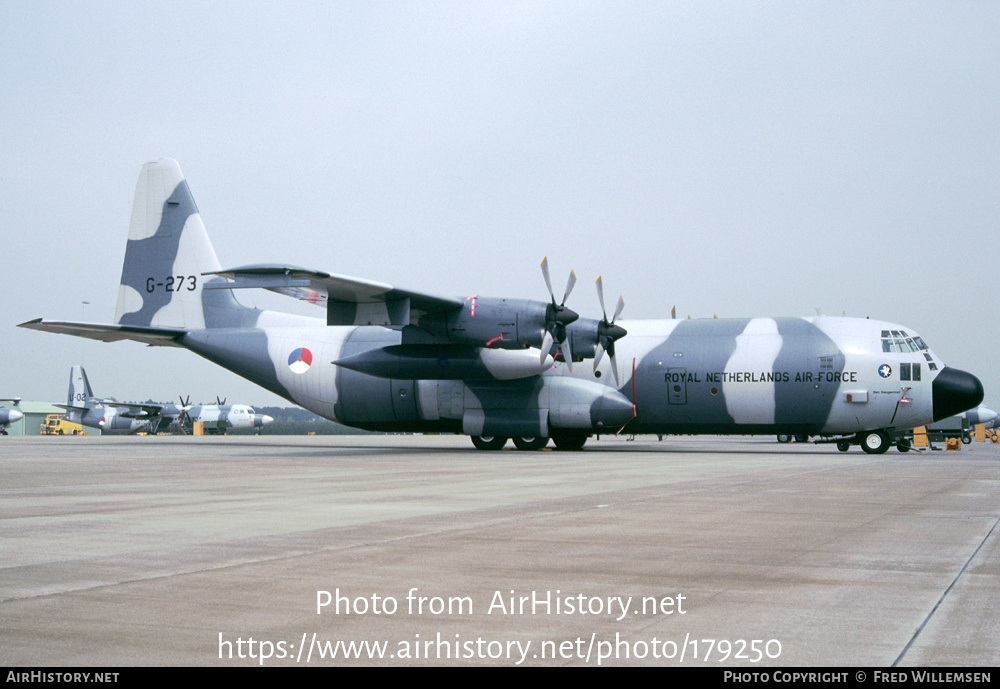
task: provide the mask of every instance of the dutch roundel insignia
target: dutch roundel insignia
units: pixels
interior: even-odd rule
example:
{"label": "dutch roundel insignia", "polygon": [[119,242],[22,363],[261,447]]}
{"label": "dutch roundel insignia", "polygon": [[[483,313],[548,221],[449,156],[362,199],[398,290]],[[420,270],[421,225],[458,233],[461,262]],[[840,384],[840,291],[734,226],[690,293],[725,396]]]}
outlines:
{"label": "dutch roundel insignia", "polygon": [[301,374],[305,372],[310,368],[312,361],[312,353],[306,348],[298,348],[291,353],[288,360],[288,365],[291,371],[297,374]]}
{"label": "dutch roundel insignia", "polygon": [[883,364],[878,368],[878,372],[881,377],[886,378],[890,376],[892,372],[892,368],[887,364]]}

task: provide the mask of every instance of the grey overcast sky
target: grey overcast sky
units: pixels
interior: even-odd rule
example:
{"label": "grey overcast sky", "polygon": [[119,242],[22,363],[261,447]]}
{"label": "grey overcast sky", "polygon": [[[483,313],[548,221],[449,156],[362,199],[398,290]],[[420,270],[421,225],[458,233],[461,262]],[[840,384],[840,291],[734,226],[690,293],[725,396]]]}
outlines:
{"label": "grey overcast sky", "polygon": [[[834,315],[868,316],[900,323],[920,334],[946,363],[976,373],[987,387],[986,404],[999,407],[996,239],[1000,199],[1000,3],[990,2],[555,2],[61,2],[6,0],[0,4],[0,139],[0,230],[4,278],[0,394],[59,402],[65,398],[71,364],[84,363],[98,395],[167,401],[189,393],[193,400],[274,404],[280,399],[188,352],[129,343],[105,344],[14,327],[35,317],[111,322],[136,179],[143,162],[169,156],[181,164],[223,266],[283,261],[439,294],[547,298],[538,263],[548,255],[558,293],[571,267],[580,278],[569,305],[586,316],[600,315],[592,281],[602,274],[610,302],[624,294],[627,318],[687,317]],[[277,295],[243,295],[251,304],[308,313],[315,309]]]}

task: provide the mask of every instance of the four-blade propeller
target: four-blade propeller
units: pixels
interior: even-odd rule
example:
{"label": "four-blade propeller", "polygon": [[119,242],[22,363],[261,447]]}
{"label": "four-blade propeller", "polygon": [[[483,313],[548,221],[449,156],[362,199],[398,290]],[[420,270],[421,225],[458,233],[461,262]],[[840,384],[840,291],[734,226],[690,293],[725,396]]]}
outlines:
{"label": "four-blade propeller", "polygon": [[546,256],[541,263],[541,267],[544,279],[550,295],[551,301],[546,313],[546,323],[542,335],[540,362],[543,366],[545,358],[551,351],[553,341],[557,340],[560,345],[560,350],[571,372],[572,372],[572,355],[567,335],[566,326],[574,322],[579,318],[579,314],[564,306],[576,282],[575,272],[571,271],[562,302],[557,304],[555,296],[553,291]]}
{"label": "four-blade propeller", "polygon": [[598,343],[595,351],[594,370],[596,372],[604,352],[607,351],[611,362],[611,369],[616,385],[620,385],[614,346],[615,341],[623,337],[628,333],[625,329],[615,323],[624,308],[624,299],[620,296],[614,315],[609,321],[607,315],[604,300],[602,278],[598,277],[596,284],[599,300],[601,305],[603,318],[598,327]]}

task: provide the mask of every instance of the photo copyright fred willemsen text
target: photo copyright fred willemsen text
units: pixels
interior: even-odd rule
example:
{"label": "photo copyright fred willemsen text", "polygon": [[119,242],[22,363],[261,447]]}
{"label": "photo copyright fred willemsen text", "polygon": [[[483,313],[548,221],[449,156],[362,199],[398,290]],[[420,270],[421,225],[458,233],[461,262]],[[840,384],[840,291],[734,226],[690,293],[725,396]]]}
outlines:
{"label": "photo copyright fred willemsen text", "polygon": [[[249,659],[263,664],[269,661],[305,662],[347,660],[404,662],[419,661],[480,660],[510,662],[518,665],[531,660],[577,660],[585,663],[650,659],[680,662],[724,662],[729,659],[753,662],[780,657],[782,644],[774,639],[700,639],[687,634],[671,640],[653,636],[643,640],[626,639],[618,632],[598,638],[597,632],[554,640],[499,639],[433,631],[396,640],[338,639],[316,633],[302,633],[299,639],[274,641],[219,632],[219,659]],[[599,596],[558,590],[496,590],[477,601],[470,596],[425,595],[417,587],[398,597],[373,593],[357,596],[338,589],[316,591],[315,614],[321,616],[419,617],[423,619],[481,616],[485,619],[501,617],[539,618],[544,617],[589,618],[597,622],[621,622],[629,617],[686,616],[689,600],[683,593],[655,596]]]}

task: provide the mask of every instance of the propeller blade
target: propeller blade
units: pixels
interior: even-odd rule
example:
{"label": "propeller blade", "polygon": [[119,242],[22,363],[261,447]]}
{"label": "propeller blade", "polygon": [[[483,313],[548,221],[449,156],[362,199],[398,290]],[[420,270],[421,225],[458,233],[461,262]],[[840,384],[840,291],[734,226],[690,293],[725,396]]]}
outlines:
{"label": "propeller blade", "polygon": [[614,315],[611,322],[613,323],[617,320],[623,309],[625,304],[623,297],[620,296]]}
{"label": "propeller blade", "polygon": [[618,368],[616,358],[612,352],[610,355],[610,361],[611,369],[615,382],[616,388],[620,386],[619,376],[618,372]]}
{"label": "propeller blade", "polygon": [[562,352],[570,373],[572,373],[572,367],[573,363],[572,354],[570,348],[569,338],[565,337],[567,338],[560,343],[561,350]]}
{"label": "propeller blade", "polygon": [[565,293],[561,305],[564,306],[576,282],[576,278],[575,271],[571,270],[570,276],[569,276]]}
{"label": "propeller blade", "polygon": [[594,371],[596,372],[599,366],[601,360],[603,356],[605,349],[603,345],[603,337],[601,342],[599,342],[595,350],[594,364],[593,367]]}
{"label": "propeller blade", "polygon": [[597,290],[600,304],[602,309],[602,313],[606,322],[607,319],[606,314],[606,310],[604,302],[603,287],[602,278],[603,277],[599,276],[596,281]]}
{"label": "propeller blade", "polygon": [[544,366],[544,360],[551,352],[553,341],[553,334],[548,330],[544,330],[543,334],[541,347],[540,364]]}
{"label": "propeller blade", "polygon": [[552,289],[548,266],[547,261],[547,257],[544,257],[541,266],[542,270],[544,279],[550,295],[552,303],[556,304],[555,296]]}

